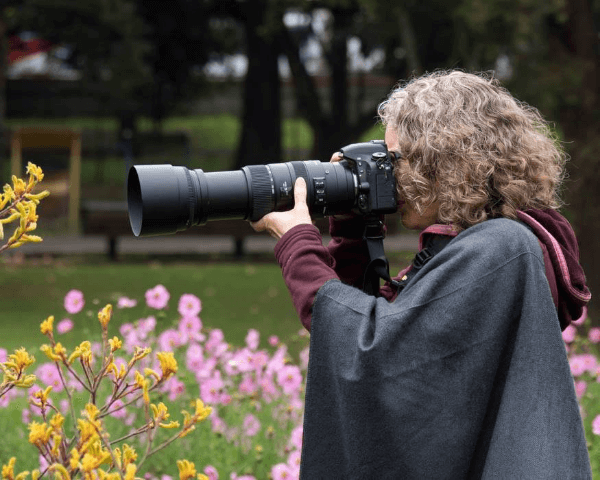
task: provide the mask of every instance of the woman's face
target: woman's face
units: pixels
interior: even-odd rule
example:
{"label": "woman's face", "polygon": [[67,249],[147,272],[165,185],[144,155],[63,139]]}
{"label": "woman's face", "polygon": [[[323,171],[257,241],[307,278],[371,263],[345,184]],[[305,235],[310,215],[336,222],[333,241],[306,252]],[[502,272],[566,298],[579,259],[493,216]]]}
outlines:
{"label": "woman's face", "polygon": [[[422,230],[431,225],[436,223],[439,209],[439,202],[437,201],[428,206],[421,215],[410,203],[404,201],[404,199],[399,199],[398,211],[402,217],[401,221],[404,227],[408,229]],[[385,142],[390,152],[399,152],[399,144],[396,131],[391,127],[387,127],[385,135]],[[400,159],[397,161],[406,161],[406,159]]]}

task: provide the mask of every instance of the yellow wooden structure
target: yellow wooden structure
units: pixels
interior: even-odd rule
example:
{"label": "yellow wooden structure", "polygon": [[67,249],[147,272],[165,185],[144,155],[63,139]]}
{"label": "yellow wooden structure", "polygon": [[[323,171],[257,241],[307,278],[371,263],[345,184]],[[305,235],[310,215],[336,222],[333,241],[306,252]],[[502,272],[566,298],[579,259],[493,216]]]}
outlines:
{"label": "yellow wooden structure", "polygon": [[81,189],[81,135],[79,131],[67,128],[34,126],[19,128],[12,132],[11,139],[11,173],[22,179],[24,175],[24,168],[22,158],[22,151],[28,149],[66,149],[70,151],[68,182],[57,182],[51,186],[44,178],[41,184],[43,188],[49,190],[52,195],[68,195],[68,229],[71,234],[79,234],[79,220]]}

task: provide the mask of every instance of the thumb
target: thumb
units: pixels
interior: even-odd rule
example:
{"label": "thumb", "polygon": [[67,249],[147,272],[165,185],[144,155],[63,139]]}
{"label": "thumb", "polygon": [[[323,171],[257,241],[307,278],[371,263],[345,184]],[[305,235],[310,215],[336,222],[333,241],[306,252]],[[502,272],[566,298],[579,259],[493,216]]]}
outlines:
{"label": "thumb", "polygon": [[305,179],[299,176],[296,181],[294,187],[294,192],[295,208],[299,206],[307,207],[306,201],[307,193],[307,189]]}

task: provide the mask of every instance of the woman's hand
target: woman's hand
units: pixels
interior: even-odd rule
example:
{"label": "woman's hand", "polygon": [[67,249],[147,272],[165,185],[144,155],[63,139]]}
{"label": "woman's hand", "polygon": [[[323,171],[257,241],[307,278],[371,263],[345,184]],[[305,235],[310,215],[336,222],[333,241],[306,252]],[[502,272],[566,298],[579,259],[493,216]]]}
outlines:
{"label": "woman's hand", "polygon": [[255,231],[267,231],[273,237],[279,239],[289,230],[297,225],[306,224],[312,225],[312,220],[310,216],[306,200],[307,194],[306,182],[301,177],[296,180],[294,187],[294,209],[283,212],[272,212],[266,215],[256,222],[250,222],[250,224]]}

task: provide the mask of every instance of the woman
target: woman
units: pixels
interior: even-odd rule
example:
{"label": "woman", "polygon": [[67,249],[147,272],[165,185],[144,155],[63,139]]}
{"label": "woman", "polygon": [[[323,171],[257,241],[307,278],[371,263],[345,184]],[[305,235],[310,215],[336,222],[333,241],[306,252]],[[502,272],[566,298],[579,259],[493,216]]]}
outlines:
{"label": "woman", "polygon": [[404,227],[421,231],[419,246],[436,254],[425,265],[409,267],[396,276],[401,288],[386,283],[376,298],[358,290],[368,258],[362,235],[363,217],[330,220],[332,242],[325,248],[306,208],[306,187],[300,178],[296,184],[294,210],[271,214],[252,225],[280,239],[275,252],[303,325],[311,331],[311,353],[307,381],[302,478],[407,478],[411,479],[470,478],[592,478],[580,415],[561,333],[571,321],[580,317],[590,297],[578,259],[577,243],[569,223],[557,212],[565,155],[538,111],[517,101],[492,78],[454,71],[429,74],[394,90],[379,109],[388,150],[394,153],[400,213]]}

